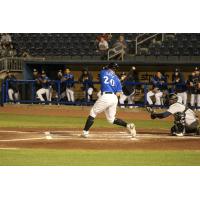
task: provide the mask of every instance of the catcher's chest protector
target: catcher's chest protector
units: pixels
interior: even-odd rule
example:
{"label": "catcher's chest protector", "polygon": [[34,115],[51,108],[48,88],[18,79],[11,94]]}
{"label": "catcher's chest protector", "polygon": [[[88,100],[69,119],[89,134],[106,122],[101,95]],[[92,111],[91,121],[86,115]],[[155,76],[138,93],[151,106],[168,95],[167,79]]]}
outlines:
{"label": "catcher's chest protector", "polygon": [[177,124],[181,124],[185,126],[186,122],[185,123],[186,111],[188,110],[187,106],[183,112],[179,112],[175,113],[174,117],[175,121],[174,123]]}
{"label": "catcher's chest protector", "polygon": [[174,115],[175,123],[176,124],[181,123],[179,124],[185,125],[185,114],[186,116],[185,112],[179,112]]}

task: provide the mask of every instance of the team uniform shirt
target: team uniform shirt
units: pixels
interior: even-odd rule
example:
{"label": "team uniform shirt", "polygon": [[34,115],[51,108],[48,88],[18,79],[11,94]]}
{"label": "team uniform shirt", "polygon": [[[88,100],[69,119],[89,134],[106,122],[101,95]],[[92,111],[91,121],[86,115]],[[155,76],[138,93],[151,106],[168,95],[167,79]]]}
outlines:
{"label": "team uniform shirt", "polygon": [[178,93],[186,92],[187,90],[186,82],[185,81],[182,75],[178,75],[178,76],[173,75],[172,81],[174,85],[175,92]]}
{"label": "team uniform shirt", "polygon": [[139,74],[135,73],[132,75],[127,77],[123,83],[122,84],[123,93],[127,96],[131,95],[135,90],[137,86],[132,84],[129,84],[133,82],[138,82],[138,75]]}
{"label": "team uniform shirt", "polygon": [[[50,83],[49,82],[50,80],[47,76],[43,77],[41,77],[43,76],[39,77],[38,81],[39,80],[42,87],[43,88],[47,89],[48,87],[49,89]],[[46,80],[46,81],[44,84],[43,81],[44,81]]]}
{"label": "team uniform shirt", "polygon": [[194,75],[195,76],[191,75],[190,74],[188,82],[192,82],[193,84],[193,86],[189,86],[191,94],[200,94],[200,89],[198,87],[198,83],[200,83],[200,76]]}
{"label": "team uniform shirt", "polygon": [[102,94],[104,92],[111,92],[113,93],[122,92],[122,88],[121,83],[117,75],[111,70],[102,70],[100,73],[100,80],[101,86],[101,90]]}
{"label": "team uniform shirt", "polygon": [[167,90],[167,81],[165,77],[163,76],[160,78],[156,77],[158,76],[153,76],[155,77],[152,77],[151,81],[153,85],[153,88],[157,88],[162,91],[163,90]]}
{"label": "team uniform shirt", "polygon": [[74,75],[70,73],[68,74],[64,74],[64,76],[63,76],[66,80],[63,82],[65,83],[67,88],[69,88],[73,87],[74,83]]}
{"label": "team uniform shirt", "polygon": [[93,107],[90,112],[90,116],[94,117],[94,119],[97,115],[98,114],[102,112],[105,112],[106,117],[109,122],[112,123],[114,122],[116,113],[116,109],[118,104],[118,99],[115,93],[120,92],[122,92],[122,88],[121,83],[117,75],[113,71],[109,69],[105,69],[100,72],[101,94],[102,92],[102,94],[95,103]]}
{"label": "team uniform shirt", "polygon": [[[172,104],[167,111],[168,112],[169,112],[173,115],[174,115],[179,112],[181,112],[181,113],[185,111],[186,107],[182,104],[177,102],[177,103]],[[188,125],[190,125],[197,120],[197,119],[194,112],[190,109],[187,109],[185,113],[185,123]]]}
{"label": "team uniform shirt", "polygon": [[13,75],[9,76],[7,76],[3,79],[6,81],[8,81],[8,88],[12,89],[17,92],[18,90],[18,86],[16,82],[13,82],[17,80],[15,76]]}
{"label": "team uniform shirt", "polygon": [[93,78],[91,74],[91,73],[88,72],[88,74],[82,74],[80,78],[79,79],[80,83],[81,81],[83,85],[83,88],[81,89],[85,90],[87,88],[94,88],[93,83]]}

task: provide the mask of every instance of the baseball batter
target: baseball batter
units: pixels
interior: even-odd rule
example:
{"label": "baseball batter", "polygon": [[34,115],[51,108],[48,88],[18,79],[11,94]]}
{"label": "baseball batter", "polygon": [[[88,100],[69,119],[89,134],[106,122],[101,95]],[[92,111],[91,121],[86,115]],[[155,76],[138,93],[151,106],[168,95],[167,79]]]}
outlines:
{"label": "baseball batter", "polygon": [[191,133],[199,135],[200,131],[198,118],[194,112],[186,106],[178,102],[178,96],[175,94],[170,94],[169,97],[169,102],[170,106],[168,110],[166,112],[160,113],[154,113],[156,112],[151,113],[151,118],[153,119],[158,118],[160,119],[165,118],[171,115],[175,116],[174,117],[174,125],[171,129],[171,134],[177,136],[184,136],[184,134],[191,134]]}
{"label": "baseball batter", "polygon": [[135,138],[136,134],[135,125],[132,123],[128,124],[124,121],[115,117],[118,102],[118,98],[122,93],[122,87],[120,81],[118,77],[115,73],[115,71],[118,67],[119,66],[115,63],[110,63],[105,69],[101,70],[100,75],[101,91],[101,95],[96,102],[92,108],[86,122],[85,126],[83,130],[82,137],[87,138],[89,135],[89,130],[93,124],[96,117],[99,113],[104,112],[109,123],[118,125],[127,128],[129,133]]}

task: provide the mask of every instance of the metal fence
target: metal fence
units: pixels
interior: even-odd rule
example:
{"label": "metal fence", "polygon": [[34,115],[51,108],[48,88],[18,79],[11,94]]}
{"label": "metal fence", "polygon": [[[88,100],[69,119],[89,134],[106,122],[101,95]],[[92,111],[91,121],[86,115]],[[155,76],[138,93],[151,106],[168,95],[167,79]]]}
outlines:
{"label": "metal fence", "polygon": [[[82,90],[83,84],[77,81],[73,81],[76,89],[74,89],[75,97],[75,102],[69,102],[66,97],[67,96],[63,97],[63,92],[65,92],[65,88],[63,91],[63,86],[60,80],[52,80],[50,83],[50,89],[52,93],[52,98],[49,102],[46,98],[44,102],[41,102],[37,97],[36,93],[39,88],[37,88],[37,85],[35,80],[22,80],[8,81],[8,80],[2,82],[1,93],[1,104],[9,103],[13,103],[14,102],[8,99],[10,98],[8,96],[9,82],[13,82],[16,87],[18,88],[19,94],[19,100],[15,101],[14,103],[35,104],[43,103],[46,104],[54,104],[75,105],[79,106],[82,105],[84,106],[93,105],[97,98],[97,94],[99,91],[100,82],[93,82],[94,88],[93,99],[91,100],[88,99],[87,91],[89,87],[86,83],[85,88],[85,90]],[[127,85],[134,85],[136,88],[139,87],[140,94],[140,98],[136,100],[133,104],[127,104],[126,102],[126,106],[136,106],[143,107],[148,104],[147,103],[147,93],[152,87],[152,85],[148,83],[140,82],[126,82]],[[174,85],[172,84],[165,84],[167,85],[170,92],[174,92]],[[164,107],[169,106],[165,103],[158,107]]]}
{"label": "metal fence", "polygon": [[13,71],[22,71],[23,69],[23,61],[24,63],[23,59],[19,58],[15,58],[17,57],[13,58],[12,57],[10,58],[4,58],[0,59],[0,71],[12,70]]}

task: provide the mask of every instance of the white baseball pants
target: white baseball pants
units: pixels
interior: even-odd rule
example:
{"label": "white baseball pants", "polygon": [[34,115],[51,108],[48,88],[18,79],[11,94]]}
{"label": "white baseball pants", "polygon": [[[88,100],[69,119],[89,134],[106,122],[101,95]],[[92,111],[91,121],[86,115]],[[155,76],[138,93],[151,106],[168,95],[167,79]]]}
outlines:
{"label": "white baseball pants", "polygon": [[118,101],[118,99],[116,95],[114,94],[102,94],[95,103],[90,112],[90,117],[91,115],[94,119],[99,113],[104,112],[109,123],[113,124],[113,123],[115,119],[116,112]]}
{"label": "white baseball pants", "polygon": [[[9,90],[8,88],[8,96],[10,101],[19,100],[19,92],[14,92],[14,90],[10,88]],[[14,98],[13,99],[13,97],[14,97]]]}
{"label": "white baseball pants", "polygon": [[160,91],[156,93],[154,93],[151,91],[150,90],[147,94],[147,101],[149,104],[150,105],[154,104],[153,103],[151,97],[154,96],[155,96],[156,101],[155,104],[156,105],[161,105],[161,98],[163,94],[164,93]]}
{"label": "white baseball pants", "polygon": [[183,92],[181,93],[177,93],[177,96],[181,98],[183,100],[179,103],[183,103],[185,106],[187,103],[187,92]]}
{"label": "white baseball pants", "polygon": [[45,94],[46,96],[47,101],[51,101],[52,93],[50,92],[50,88],[43,88],[39,89],[36,93],[38,97],[40,100],[41,101],[45,101],[45,100],[42,95]]}
{"label": "white baseball pants", "polygon": [[73,102],[74,102],[74,92],[72,88],[66,88],[66,94],[68,101]]}
{"label": "white baseball pants", "polygon": [[195,106],[195,102],[199,108],[200,106],[200,94],[191,94],[191,97],[190,102],[191,106]]}
{"label": "white baseball pants", "polygon": [[[120,104],[124,104],[124,103],[126,100],[127,98],[128,100],[128,104],[133,104],[133,101],[135,92],[134,91],[131,95],[127,96],[124,94],[121,95],[119,99]],[[121,108],[126,108],[124,107],[126,106],[122,105]],[[129,106],[129,108],[133,108],[133,106]]]}

